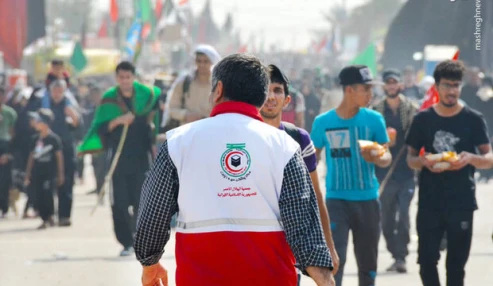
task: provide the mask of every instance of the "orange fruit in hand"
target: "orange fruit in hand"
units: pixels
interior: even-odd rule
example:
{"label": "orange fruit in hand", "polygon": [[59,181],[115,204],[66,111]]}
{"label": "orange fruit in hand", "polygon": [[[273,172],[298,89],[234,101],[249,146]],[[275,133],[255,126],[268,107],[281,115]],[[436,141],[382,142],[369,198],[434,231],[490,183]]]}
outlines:
{"label": "orange fruit in hand", "polygon": [[396,129],[395,129],[391,127],[387,127],[387,131],[390,141],[393,142],[395,141],[397,136],[397,132]]}

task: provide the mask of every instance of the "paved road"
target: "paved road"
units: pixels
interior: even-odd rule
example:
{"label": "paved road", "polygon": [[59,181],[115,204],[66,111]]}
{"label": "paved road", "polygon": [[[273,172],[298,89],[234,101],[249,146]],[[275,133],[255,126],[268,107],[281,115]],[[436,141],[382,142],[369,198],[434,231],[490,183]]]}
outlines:
{"label": "paved road", "polygon": [[[21,220],[10,215],[9,219],[0,220],[0,286],[34,285],[38,286],[73,285],[122,285],[139,285],[141,268],[133,258],[120,258],[117,253],[121,250],[113,235],[110,209],[107,204],[99,209],[94,216],[88,216],[96,197],[84,194],[93,187],[93,182],[88,177],[87,184],[76,186],[73,222],[73,226],[68,228],[52,228],[40,231],[36,230],[40,220]],[[478,186],[478,198],[480,209],[475,215],[473,244],[470,258],[466,271],[466,285],[481,286],[493,285],[493,246],[491,235],[493,224],[493,184]],[[416,264],[416,236],[412,240],[408,265],[409,274],[389,274],[382,272],[392,261],[381,239],[379,261],[380,272],[377,279],[377,286],[412,286],[421,285]],[[344,285],[357,285],[357,270],[353,253],[349,251]],[[162,261],[170,272],[170,285],[174,285],[174,239],[167,246]],[[316,285],[306,277],[302,282],[302,286]],[[444,258],[440,264],[440,273],[443,280],[444,272]],[[416,198],[412,204],[413,218],[416,210]],[[91,172],[88,167],[86,172]]]}

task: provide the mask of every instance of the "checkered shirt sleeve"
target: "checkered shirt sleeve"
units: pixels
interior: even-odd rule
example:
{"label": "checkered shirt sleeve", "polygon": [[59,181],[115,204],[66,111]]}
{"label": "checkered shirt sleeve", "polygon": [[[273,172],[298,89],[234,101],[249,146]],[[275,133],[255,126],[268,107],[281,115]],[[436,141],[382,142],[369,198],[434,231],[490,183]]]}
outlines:
{"label": "checkered shirt sleeve", "polygon": [[306,275],[305,267],[312,266],[325,267],[333,269],[332,259],[323,234],[317,201],[309,173],[299,150],[289,161],[284,170],[284,175],[279,202],[280,212],[281,218],[288,242],[297,262],[296,266]]}
{"label": "checkered shirt sleeve", "polygon": [[165,142],[160,149],[158,156],[147,177],[143,185],[137,221],[137,231],[135,239],[134,246],[137,258],[142,265],[147,266],[158,263],[164,251],[164,247],[170,237],[170,224],[172,216],[178,211],[177,197],[178,198],[179,183],[177,170],[169,155],[167,142]]}

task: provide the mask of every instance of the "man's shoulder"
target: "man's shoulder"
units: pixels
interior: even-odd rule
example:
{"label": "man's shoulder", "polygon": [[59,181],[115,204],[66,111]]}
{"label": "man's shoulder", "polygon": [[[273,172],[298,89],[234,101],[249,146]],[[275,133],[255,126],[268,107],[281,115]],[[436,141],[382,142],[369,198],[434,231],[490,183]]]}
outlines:
{"label": "man's shoulder", "polygon": [[413,100],[407,97],[404,94],[400,93],[399,96],[401,100],[404,104],[405,107],[410,109],[419,110],[419,105]]}
{"label": "man's shoulder", "polygon": [[281,125],[286,133],[292,137],[289,131],[287,130],[289,129],[293,130],[298,133],[299,138],[292,138],[296,141],[300,141],[301,148],[303,148],[311,142],[310,134],[304,129],[300,127],[298,127],[291,123],[287,122],[281,122]]}
{"label": "man's shoulder", "polygon": [[191,74],[187,73],[180,76],[176,79],[174,84],[179,86],[182,87],[186,84],[191,85],[194,81],[194,76]]}
{"label": "man's shoulder", "polygon": [[12,107],[5,104],[2,107],[2,113],[6,114],[10,116],[14,116],[14,118],[17,114],[14,108],[12,108]]}
{"label": "man's shoulder", "polygon": [[364,115],[363,120],[376,120],[380,121],[383,120],[383,115],[379,112],[375,110],[373,110],[369,108],[361,108],[361,111],[363,115]]}
{"label": "man's shoulder", "polygon": [[423,124],[423,122],[427,122],[434,121],[436,116],[437,118],[438,116],[434,110],[433,107],[430,107],[423,110],[418,110],[414,117],[413,118],[412,124]]}
{"label": "man's shoulder", "polygon": [[54,141],[58,144],[59,143],[61,143],[61,139],[56,133],[52,132],[49,132],[51,133],[47,136],[47,140],[48,139],[52,141]]}
{"label": "man's shoulder", "polygon": [[336,117],[336,110],[335,108],[327,111],[316,116],[315,120],[318,121],[325,121],[333,119]]}
{"label": "man's shoulder", "polygon": [[119,86],[115,86],[111,87],[105,91],[102,97],[102,99],[116,98],[118,87]]}
{"label": "man's shoulder", "polygon": [[464,113],[468,116],[472,118],[479,119],[481,119],[485,116],[481,112],[475,109],[468,106],[464,106]]}

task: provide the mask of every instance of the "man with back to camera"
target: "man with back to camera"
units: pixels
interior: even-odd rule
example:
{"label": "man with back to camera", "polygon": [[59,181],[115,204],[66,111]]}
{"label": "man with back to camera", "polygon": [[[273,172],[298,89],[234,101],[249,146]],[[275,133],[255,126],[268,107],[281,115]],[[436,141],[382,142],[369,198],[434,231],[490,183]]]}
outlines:
{"label": "man with back to camera", "polygon": [[[493,157],[486,124],[481,114],[459,102],[462,79],[465,69],[462,62],[449,60],[439,63],[434,71],[434,75],[440,102],[416,115],[406,138],[408,149],[407,162],[411,168],[421,170],[419,181],[419,201],[417,218],[418,246],[418,262],[420,266],[420,275],[424,286],[440,286],[437,265],[440,256],[439,250],[441,239],[446,231],[447,244],[447,286],[464,285],[465,266],[468,259],[472,240],[473,213],[477,208],[474,174],[476,169],[489,169],[493,167]],[[419,152],[423,147],[426,153],[456,152],[458,156],[454,162],[438,162],[427,156],[420,156]]]}
{"label": "man with back to camera", "polygon": [[135,247],[138,260],[143,266],[142,285],[168,285],[166,271],[159,262],[170,235],[171,216],[179,210],[176,234],[176,285],[297,285],[297,279],[294,263],[301,270],[315,280],[318,285],[333,285],[331,257],[324,239],[317,202],[308,171],[303,161],[299,146],[288,134],[263,122],[259,112],[266,99],[269,81],[267,69],[255,56],[236,54],[225,58],[215,66],[212,76],[211,102],[214,106],[210,118],[191,123],[167,132],[167,140],[161,148],[157,159],[144,184],[139,214]]}
{"label": "man with back to camera", "polygon": [[344,96],[342,101],[338,107],[320,115],[315,120],[312,128],[311,137],[316,148],[317,159],[321,157],[321,152],[325,147],[326,153],[327,170],[326,181],[326,201],[331,219],[332,233],[337,252],[340,258],[340,266],[335,278],[337,285],[342,285],[347,248],[349,231],[352,231],[355,255],[358,265],[359,286],[366,286],[375,285],[377,270],[378,242],[380,235],[380,207],[378,199],[379,184],[375,174],[375,166],[384,167],[390,165],[392,159],[390,153],[386,150],[378,156],[374,156],[369,148],[362,150],[359,146],[359,140],[369,140],[385,146],[389,141],[383,116],[377,112],[366,108],[372,97],[372,88],[375,83],[368,67],[360,65],[344,67],[338,77],[343,88]]}

